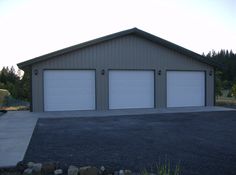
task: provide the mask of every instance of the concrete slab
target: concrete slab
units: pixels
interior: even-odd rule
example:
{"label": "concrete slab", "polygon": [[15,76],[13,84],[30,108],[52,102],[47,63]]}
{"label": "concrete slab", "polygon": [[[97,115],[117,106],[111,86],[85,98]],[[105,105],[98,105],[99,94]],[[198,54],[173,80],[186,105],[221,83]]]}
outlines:
{"label": "concrete slab", "polygon": [[31,117],[31,115],[23,115],[26,114],[31,114],[28,112],[10,112],[0,117],[0,167],[2,167],[15,166],[19,161],[23,160],[26,151],[32,135],[34,129],[37,121],[37,117]]}
{"label": "concrete slab", "polygon": [[[213,107],[183,107],[173,108],[153,109],[126,109],[118,110],[98,111],[68,111],[52,112],[36,113],[32,114],[33,116],[40,118],[55,118],[74,117],[96,117],[111,116],[130,115],[134,115],[153,114],[172,113],[176,113],[201,112],[206,112],[225,111],[231,111],[236,110],[236,109],[221,107],[215,106],[211,106]],[[31,114],[27,114],[27,115],[31,115]]]}

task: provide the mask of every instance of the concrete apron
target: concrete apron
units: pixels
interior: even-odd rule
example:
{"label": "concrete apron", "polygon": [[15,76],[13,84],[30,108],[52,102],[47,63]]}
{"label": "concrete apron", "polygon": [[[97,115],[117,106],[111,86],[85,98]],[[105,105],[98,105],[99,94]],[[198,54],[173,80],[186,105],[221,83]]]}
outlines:
{"label": "concrete apron", "polygon": [[31,137],[37,121],[37,118],[26,116],[25,117],[24,112],[9,112],[0,117],[0,167],[8,167],[15,166],[19,161],[23,160],[24,155],[28,146]]}
{"label": "concrete apron", "polygon": [[23,160],[26,151],[28,146],[34,129],[38,118],[57,118],[80,117],[101,117],[110,116],[133,115],[151,114],[174,113],[203,112],[226,111],[232,111],[236,109],[220,107],[187,107],[183,108],[179,108],[157,109],[126,109],[120,110],[98,111],[82,111],[44,112],[39,113],[38,111],[33,113],[28,111],[10,111],[6,114],[0,117],[0,167],[4,167],[15,166],[19,161]]}
{"label": "concrete apron", "polygon": [[36,113],[32,114],[36,117],[41,118],[55,118],[74,117],[100,117],[113,116],[132,115],[152,114],[172,113],[177,113],[202,112],[206,112],[225,111],[231,111],[236,110],[236,109],[221,107],[214,106],[210,107],[183,107],[173,108],[153,109],[121,109],[123,110],[117,109],[113,110],[101,111],[85,111],[87,110],[81,111],[70,111],[50,112],[44,112]]}

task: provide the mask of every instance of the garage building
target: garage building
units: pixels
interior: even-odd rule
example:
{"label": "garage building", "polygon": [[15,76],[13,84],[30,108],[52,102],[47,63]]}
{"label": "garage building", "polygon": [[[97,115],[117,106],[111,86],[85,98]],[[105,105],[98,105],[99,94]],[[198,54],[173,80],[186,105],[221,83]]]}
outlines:
{"label": "garage building", "polygon": [[30,72],[31,76],[31,111],[39,112],[46,111],[94,110],[132,109],[133,108],[159,108],[180,107],[203,106],[214,106],[214,76],[215,64],[210,60],[202,56],[184,48],[143,31],[136,28],[133,28],[70,47],[29,60],[18,64],[19,68]]}

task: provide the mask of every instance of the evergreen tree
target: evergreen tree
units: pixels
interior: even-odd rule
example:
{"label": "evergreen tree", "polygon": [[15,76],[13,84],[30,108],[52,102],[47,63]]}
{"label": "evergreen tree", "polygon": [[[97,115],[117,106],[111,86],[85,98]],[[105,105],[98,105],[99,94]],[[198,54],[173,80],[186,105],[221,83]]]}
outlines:
{"label": "evergreen tree", "polygon": [[16,72],[13,66],[9,69],[8,67],[3,67],[1,71],[0,72],[0,89],[7,89],[11,94],[14,98],[28,101],[29,99],[30,90],[29,79],[29,73],[26,71],[22,79]]}
{"label": "evergreen tree", "polygon": [[235,81],[236,83],[236,55],[231,49],[230,51],[222,49],[218,52],[216,52],[213,50],[207,53],[206,56],[207,58],[211,59],[216,62],[222,66],[222,68],[217,70],[218,71],[222,72],[221,76],[219,78],[220,81],[223,82],[223,87],[221,88],[227,89],[231,89],[232,86]]}

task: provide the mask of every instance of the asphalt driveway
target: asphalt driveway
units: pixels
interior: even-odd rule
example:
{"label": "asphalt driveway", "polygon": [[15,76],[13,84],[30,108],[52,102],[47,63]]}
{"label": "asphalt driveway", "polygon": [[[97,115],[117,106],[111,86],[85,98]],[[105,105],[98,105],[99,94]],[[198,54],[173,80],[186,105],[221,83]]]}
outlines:
{"label": "asphalt driveway", "polygon": [[157,114],[134,116],[93,117],[85,118],[54,118],[49,119],[43,118],[39,119],[24,158],[25,161],[35,161],[39,162],[50,161],[58,161],[65,165],[72,164],[79,166],[92,165],[99,166],[103,165],[111,170],[117,170],[127,168],[135,171],[139,171],[144,168],[149,168],[167,157],[171,161],[174,163],[181,161],[181,165],[183,173],[188,175],[195,174],[209,174],[220,175],[225,174],[230,175],[236,174],[236,111],[229,111],[227,112],[212,112],[190,113],[166,114]]}

